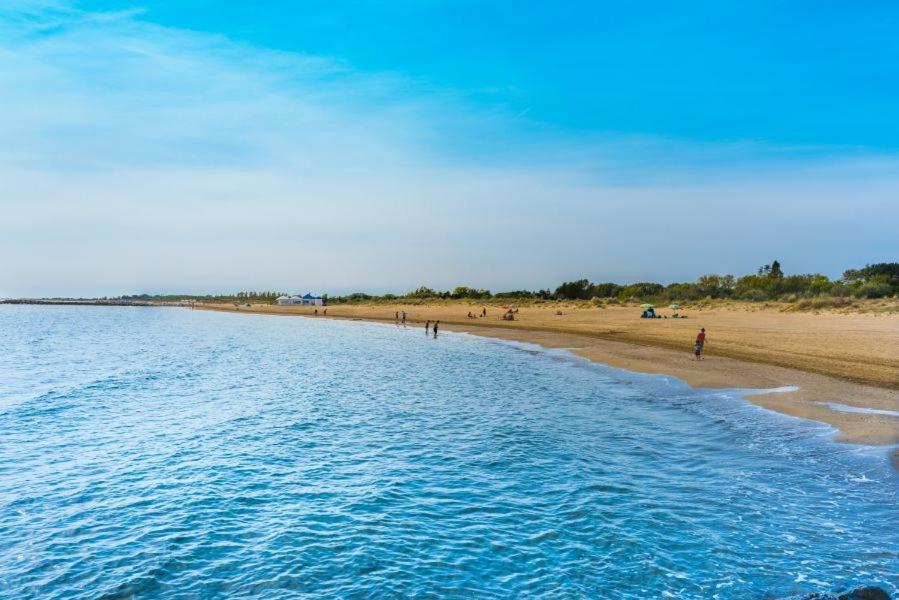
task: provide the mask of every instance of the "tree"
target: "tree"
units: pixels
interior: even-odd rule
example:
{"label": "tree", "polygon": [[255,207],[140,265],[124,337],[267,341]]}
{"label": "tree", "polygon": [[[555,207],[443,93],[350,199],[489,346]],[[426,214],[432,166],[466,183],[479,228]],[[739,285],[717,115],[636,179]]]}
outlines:
{"label": "tree", "polygon": [[770,268],[769,276],[773,278],[781,279],[784,275],[780,263],[776,260],[774,260],[771,265]]}
{"label": "tree", "polygon": [[490,290],[485,290],[473,288],[466,286],[457,286],[451,294],[451,297],[455,299],[467,298],[472,299],[477,299],[491,296]]}
{"label": "tree", "polygon": [[876,263],[878,264],[867,265],[861,269],[849,269],[843,272],[843,280],[849,282],[858,281],[867,281],[876,278],[883,281],[890,282],[894,285],[899,285],[899,263]]}
{"label": "tree", "polygon": [[555,290],[555,298],[566,300],[583,299],[589,299],[589,293],[590,283],[586,278],[572,282],[564,282]]}
{"label": "tree", "polygon": [[442,294],[436,291],[425,286],[422,286],[417,289],[406,294],[405,293],[405,297],[410,298],[420,298],[422,299],[432,297],[440,297]]}
{"label": "tree", "polygon": [[709,296],[716,298],[724,297],[730,295],[735,285],[735,280],[733,276],[728,274],[726,275],[708,274],[700,277],[696,284],[695,284],[700,297]]}
{"label": "tree", "polygon": [[593,284],[590,289],[590,297],[609,298],[617,296],[622,291],[622,286],[608,282],[606,283]]}
{"label": "tree", "polygon": [[649,282],[640,282],[625,286],[620,293],[625,298],[633,298],[646,300],[661,293],[665,289],[661,284]]}

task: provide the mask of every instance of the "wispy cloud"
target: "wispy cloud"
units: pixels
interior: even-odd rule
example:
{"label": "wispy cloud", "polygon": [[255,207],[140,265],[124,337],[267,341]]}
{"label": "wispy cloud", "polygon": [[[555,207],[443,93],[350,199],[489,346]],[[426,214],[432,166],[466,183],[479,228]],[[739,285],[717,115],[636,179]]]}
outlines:
{"label": "wispy cloud", "polygon": [[92,14],[55,1],[14,5],[0,20],[0,201],[7,216],[0,224],[0,253],[17,258],[0,264],[0,295],[59,293],[114,293],[144,290],[319,287],[330,290],[403,288],[420,283],[513,287],[549,285],[564,277],[675,279],[707,270],[743,269],[777,255],[803,269],[835,270],[895,252],[886,222],[899,216],[893,200],[899,188],[897,164],[892,158],[772,147],[755,142],[710,145],[655,138],[602,138],[550,131],[517,115],[480,111],[451,91],[435,91],[395,73],[362,73],[337,59],[250,47],[219,36],[157,26],[142,20],[140,10]]}

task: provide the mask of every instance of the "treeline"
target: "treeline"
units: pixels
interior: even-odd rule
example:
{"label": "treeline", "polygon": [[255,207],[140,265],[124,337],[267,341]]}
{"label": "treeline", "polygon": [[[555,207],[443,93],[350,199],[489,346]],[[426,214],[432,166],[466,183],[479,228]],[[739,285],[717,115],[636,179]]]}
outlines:
{"label": "treeline", "polygon": [[553,293],[549,290],[542,290],[534,292],[524,290],[520,291],[504,292],[494,294],[487,290],[462,286],[458,286],[451,291],[441,291],[422,286],[405,294],[399,295],[394,294],[372,295],[360,292],[353,293],[345,296],[333,296],[328,299],[330,304],[375,301],[420,300],[429,300],[436,299],[440,300],[461,299],[482,300],[512,298],[538,298],[549,299],[553,298]]}
{"label": "treeline", "polygon": [[752,301],[781,300],[789,301],[822,296],[868,298],[881,298],[899,295],[899,263],[879,263],[862,268],[846,270],[840,279],[832,280],[822,274],[785,274],[780,263],[776,261],[760,267],[756,273],[742,276],[712,274],[703,276],[694,282],[679,282],[666,285],[652,282],[641,282],[624,285],[610,282],[593,283],[586,279],[562,283],[553,291],[546,289],[534,291],[523,290],[495,293],[482,289],[460,286],[450,291],[439,291],[424,286],[402,295],[387,294],[379,296],[357,293],[330,298],[329,303],[439,299],[454,299],[487,300],[495,299],[546,300],[575,300],[614,299],[619,301],[678,302],[706,299],[732,299]]}
{"label": "treeline", "polygon": [[127,295],[121,296],[121,300],[135,301],[178,302],[182,300],[196,300],[214,302],[241,302],[274,303],[279,296],[286,295],[284,292],[266,291],[240,291],[227,294],[209,294],[205,295],[185,294],[147,294]]}
{"label": "treeline", "polygon": [[[740,276],[711,274],[703,276],[694,282],[679,282],[666,285],[650,282],[619,284],[610,282],[594,283],[586,279],[563,283],[554,289],[520,290],[493,293],[489,290],[463,286],[444,291],[421,287],[401,295],[392,294],[374,295],[359,292],[341,296],[323,296],[329,304],[430,300],[467,300],[478,301],[501,300],[599,300],[636,301],[660,303],[694,301],[706,299],[731,299],[753,301],[782,300],[788,301],[826,296],[845,298],[881,298],[899,295],[899,263],[880,263],[845,271],[840,279],[832,280],[821,274],[785,274],[780,263],[776,260],[759,268],[756,273]],[[279,296],[289,294],[273,291],[240,291],[229,294],[209,295],[175,294],[165,295],[140,294],[120,297],[127,301],[177,302],[181,300],[194,300],[214,302],[274,303]]]}

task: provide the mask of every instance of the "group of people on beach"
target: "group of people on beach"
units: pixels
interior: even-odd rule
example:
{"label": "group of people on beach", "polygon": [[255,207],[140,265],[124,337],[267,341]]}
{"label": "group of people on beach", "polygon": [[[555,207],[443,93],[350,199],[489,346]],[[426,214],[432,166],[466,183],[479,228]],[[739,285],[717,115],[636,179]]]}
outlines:
{"label": "group of people on beach", "polygon": [[[433,321],[433,326],[431,319],[426,322],[425,330],[426,336],[432,332],[434,337],[437,338],[439,326],[439,321]],[[405,325],[407,321],[407,315],[406,311],[395,311],[395,321],[397,325]]]}
{"label": "group of people on beach", "polygon": [[[695,339],[693,346],[692,360],[696,361],[703,360],[703,351],[706,340],[706,332],[705,328],[701,328]],[[425,331],[426,335],[432,334],[436,338],[438,334],[439,324],[439,320],[432,321],[427,319],[425,327]],[[396,311],[395,318],[397,324],[401,323],[405,325],[407,319],[407,315],[406,311]],[[468,318],[487,317],[487,310],[485,306],[481,312],[477,315],[470,311],[468,313]],[[503,319],[509,319],[510,315],[514,320],[514,311],[510,308],[507,313],[503,315]]]}
{"label": "group of people on beach", "polygon": [[432,323],[429,319],[426,323],[425,332],[427,336],[432,329],[433,331],[433,336],[436,338],[438,334],[439,320],[434,321],[432,327]]}

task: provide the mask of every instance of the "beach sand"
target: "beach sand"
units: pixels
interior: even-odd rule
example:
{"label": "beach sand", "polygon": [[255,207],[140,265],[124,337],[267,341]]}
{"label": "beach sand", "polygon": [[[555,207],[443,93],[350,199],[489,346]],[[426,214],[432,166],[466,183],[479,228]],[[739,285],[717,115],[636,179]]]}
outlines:
{"label": "beach sand", "polygon": [[[785,414],[825,422],[839,430],[835,438],[852,444],[899,445],[899,416],[833,409],[827,403],[899,413],[899,314],[823,312],[819,314],[792,312],[740,303],[682,310],[688,319],[639,319],[641,309],[633,306],[590,307],[552,303],[520,307],[514,322],[501,321],[502,306],[455,301],[426,304],[357,304],[328,306],[327,317],[393,322],[396,311],[406,310],[408,325],[423,327],[425,320],[440,320],[442,330],[462,331],[495,338],[528,342],[551,348],[563,348],[597,362],[634,371],[670,375],[695,387],[770,389],[796,386],[796,391],[746,395],[748,401]],[[315,308],[260,305],[204,304],[197,308],[254,313],[313,316]],[[706,359],[700,362],[690,360],[692,341],[701,326],[707,329]],[[486,318],[467,319],[468,311],[479,313],[483,305],[489,310]]]}

